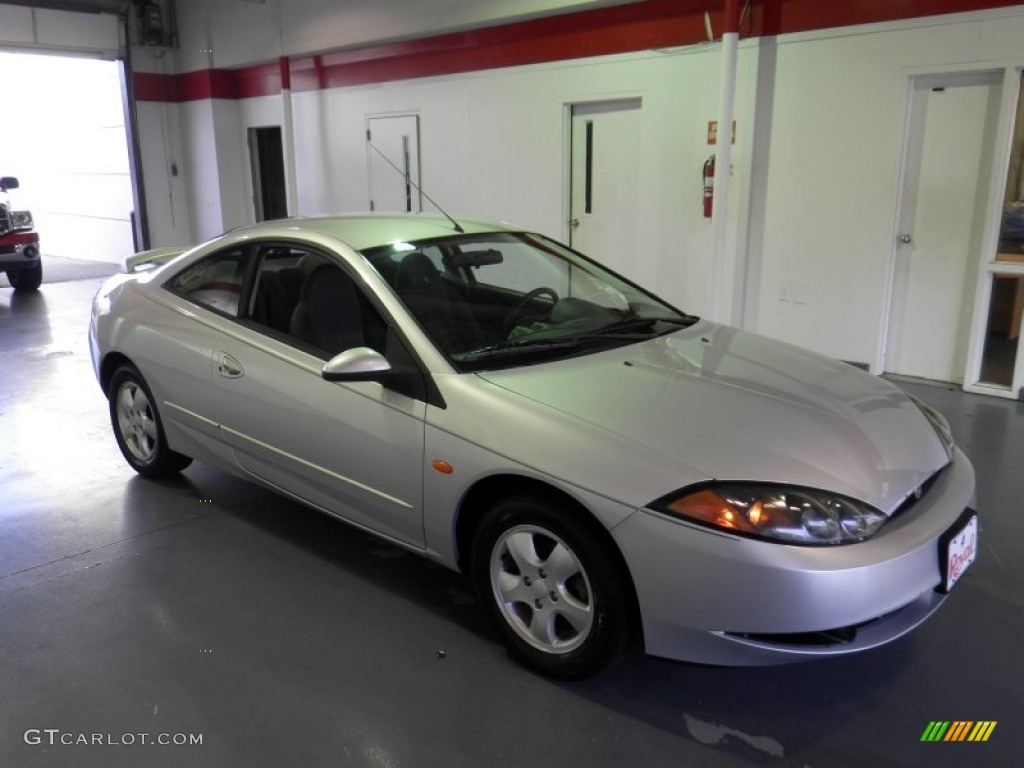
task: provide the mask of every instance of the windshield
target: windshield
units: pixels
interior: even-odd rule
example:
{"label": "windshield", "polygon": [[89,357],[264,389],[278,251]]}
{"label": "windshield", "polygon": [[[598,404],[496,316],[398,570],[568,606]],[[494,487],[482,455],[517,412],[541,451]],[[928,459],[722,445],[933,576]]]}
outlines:
{"label": "windshield", "polygon": [[503,232],[448,237],[408,243],[400,242],[364,251],[364,256],[381,274],[440,350],[461,371],[501,368],[566,357],[644,340],[692,324],[696,320],[569,249],[539,235]]}

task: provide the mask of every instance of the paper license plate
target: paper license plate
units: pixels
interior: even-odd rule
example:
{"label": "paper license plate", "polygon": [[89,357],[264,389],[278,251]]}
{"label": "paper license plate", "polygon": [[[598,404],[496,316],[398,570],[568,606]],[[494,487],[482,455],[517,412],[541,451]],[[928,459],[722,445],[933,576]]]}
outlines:
{"label": "paper license plate", "polygon": [[969,509],[942,538],[940,542],[940,555],[942,566],[943,580],[939,590],[947,594],[976,559],[978,536],[978,517]]}

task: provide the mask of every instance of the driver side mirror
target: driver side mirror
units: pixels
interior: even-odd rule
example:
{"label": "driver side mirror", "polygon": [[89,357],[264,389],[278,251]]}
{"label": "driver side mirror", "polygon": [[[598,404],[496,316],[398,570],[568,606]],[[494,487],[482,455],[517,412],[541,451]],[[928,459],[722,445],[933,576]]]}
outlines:
{"label": "driver side mirror", "polygon": [[339,353],[326,362],[321,370],[322,378],[328,381],[346,382],[367,381],[382,381],[393,374],[392,366],[384,356],[369,347],[356,347]]}
{"label": "driver side mirror", "polygon": [[15,177],[0,177],[0,192],[5,192],[11,189],[17,189],[20,185],[18,179]]}

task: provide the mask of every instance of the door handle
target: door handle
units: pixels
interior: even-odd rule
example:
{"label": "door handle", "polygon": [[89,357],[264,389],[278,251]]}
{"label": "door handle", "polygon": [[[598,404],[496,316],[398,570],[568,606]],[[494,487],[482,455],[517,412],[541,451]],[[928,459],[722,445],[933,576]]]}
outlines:
{"label": "door handle", "polygon": [[244,375],[244,371],[240,363],[228,354],[222,352],[219,356],[218,365],[218,374],[226,378],[239,378]]}
{"label": "door handle", "polygon": [[572,218],[569,222],[570,227],[574,229],[579,227],[580,225],[580,220],[577,218]]}
{"label": "door handle", "polygon": [[899,236],[899,241],[903,244],[910,244],[912,241],[912,237],[910,233],[904,233]]}

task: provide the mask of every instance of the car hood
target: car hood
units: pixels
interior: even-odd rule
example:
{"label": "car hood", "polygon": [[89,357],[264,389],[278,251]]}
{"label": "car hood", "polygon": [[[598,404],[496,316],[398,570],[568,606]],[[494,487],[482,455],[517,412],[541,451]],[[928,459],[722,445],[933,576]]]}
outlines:
{"label": "car hood", "polygon": [[617,349],[548,364],[477,374],[488,382],[614,434],[630,443],[658,452],[708,479],[780,482],[828,490],[860,499],[889,514],[950,459],[944,447],[920,409],[898,387],[849,365],[778,341],[703,321],[686,330]]}

